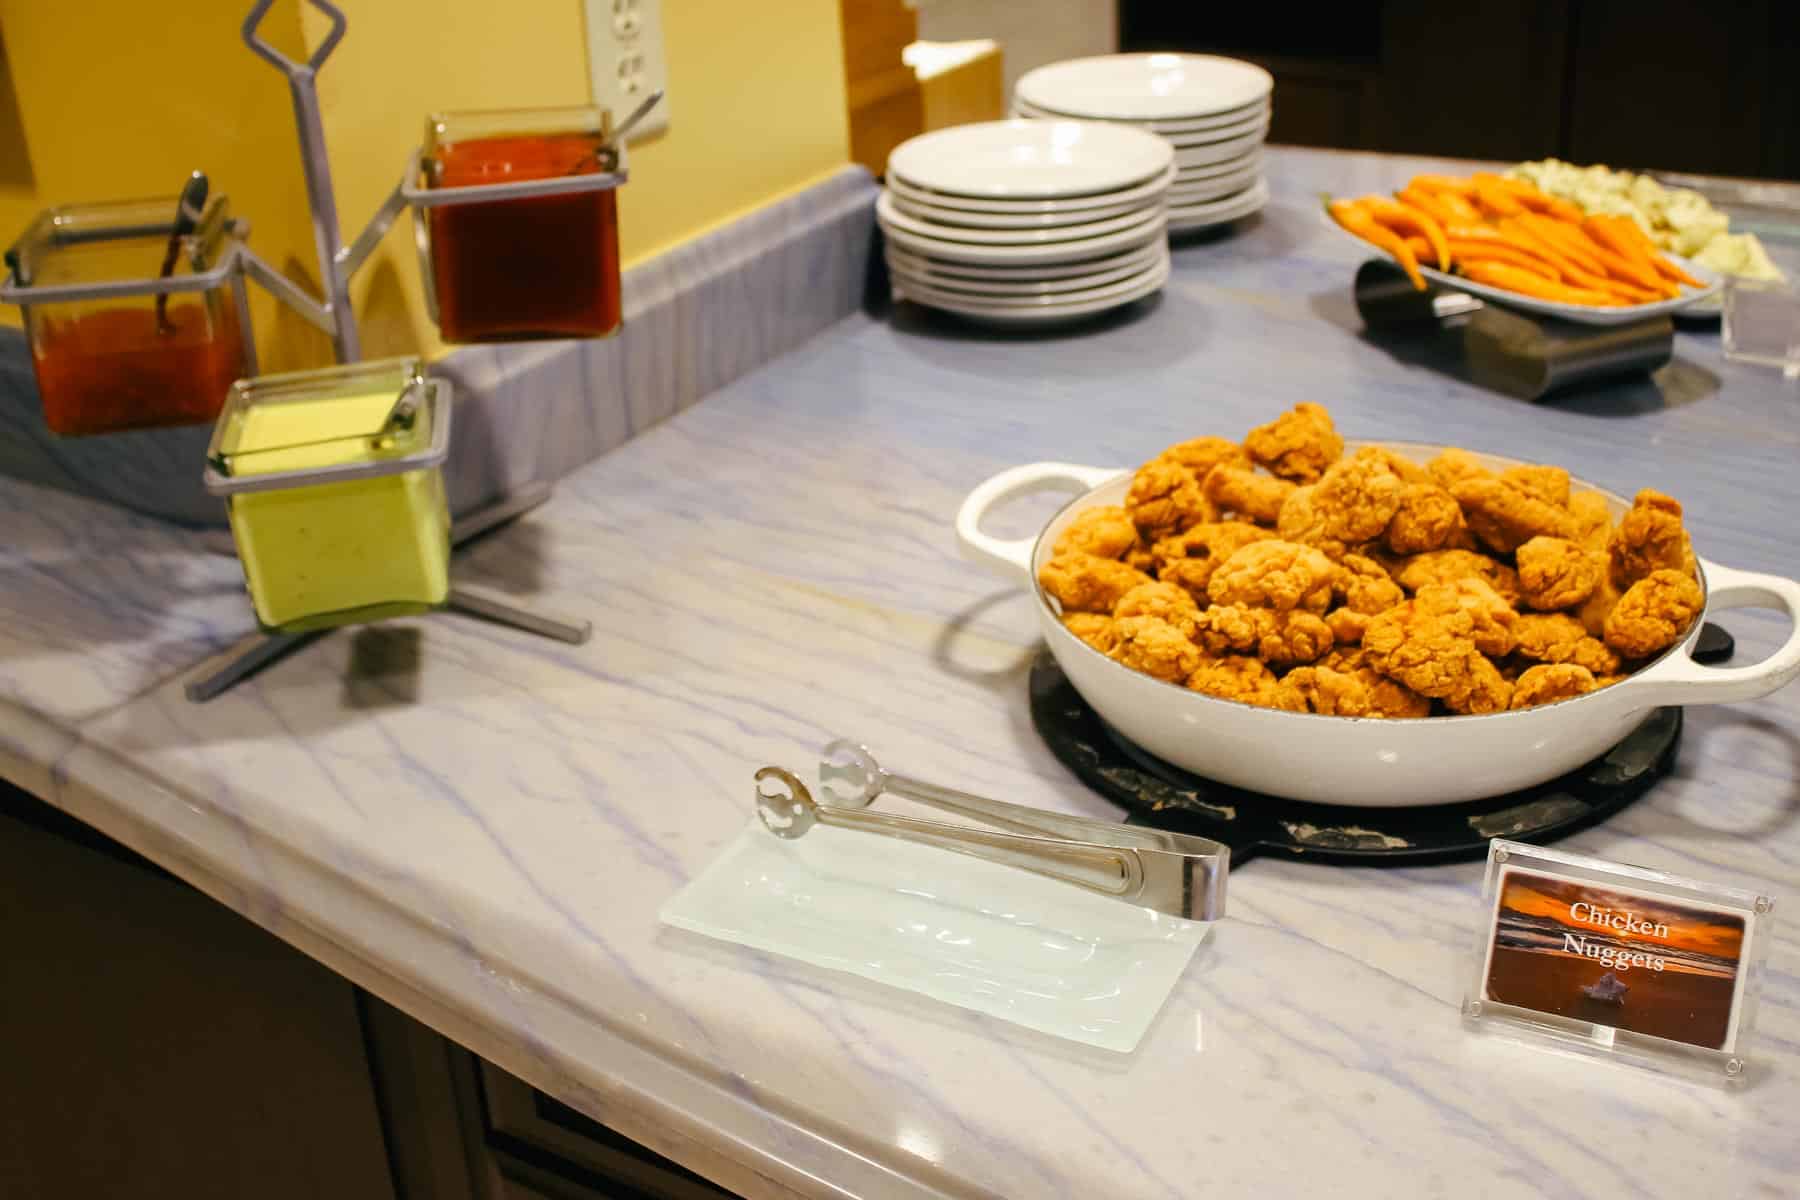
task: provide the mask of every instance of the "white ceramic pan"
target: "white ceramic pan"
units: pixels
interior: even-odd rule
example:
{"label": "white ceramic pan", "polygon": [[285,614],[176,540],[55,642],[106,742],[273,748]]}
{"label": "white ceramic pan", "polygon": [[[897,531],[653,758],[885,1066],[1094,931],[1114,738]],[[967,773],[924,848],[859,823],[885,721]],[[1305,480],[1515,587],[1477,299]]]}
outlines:
{"label": "white ceramic pan", "polygon": [[[1123,503],[1131,472],[1046,462],[1004,470],[971,491],[958,512],[955,529],[965,555],[1032,589],[1042,631],[1056,659],[1077,690],[1114,729],[1152,754],[1203,776],[1271,795],[1334,805],[1403,807],[1463,801],[1503,794],[1550,780],[1602,754],[1623,739],[1656,707],[1741,701],[1767,695],[1800,676],[1800,582],[1701,562],[1707,617],[1740,606],[1784,609],[1795,628],[1777,652],[1756,666],[1709,669],[1689,657],[1701,622],[1678,644],[1628,679],[1593,693],[1544,706],[1498,714],[1405,720],[1353,718],[1284,712],[1206,696],[1126,668],[1083,643],[1061,625],[1052,601],[1036,586],[1036,574],[1063,529],[1084,508]],[[1034,539],[1004,540],[981,532],[982,518],[999,503],[1028,492],[1071,488],[1084,492],[1057,513]],[[1441,448],[1389,443],[1394,451],[1423,462]],[[1629,505],[1620,497],[1577,481],[1606,495],[1616,519]],[[1513,460],[1482,456],[1494,470],[1518,464]]]}

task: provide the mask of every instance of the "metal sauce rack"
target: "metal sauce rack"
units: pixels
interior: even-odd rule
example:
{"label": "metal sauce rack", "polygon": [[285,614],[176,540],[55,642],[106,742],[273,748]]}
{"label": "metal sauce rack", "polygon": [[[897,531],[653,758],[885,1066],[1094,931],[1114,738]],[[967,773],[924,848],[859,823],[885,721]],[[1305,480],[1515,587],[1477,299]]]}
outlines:
{"label": "metal sauce rack", "polygon": [[[305,62],[295,62],[260,37],[257,30],[276,0],[256,0],[240,27],[245,46],[284,74],[291,92],[324,298],[315,299],[244,244],[249,224],[240,217],[231,225],[237,239],[223,258],[204,272],[183,276],[40,286],[10,276],[0,288],[0,300],[23,305],[199,291],[229,285],[245,342],[246,369],[253,376],[257,371],[245,284],[250,279],[330,337],[338,363],[359,362],[362,352],[350,299],[350,282],[403,212],[413,210],[423,272],[431,271],[423,210],[444,205],[482,203],[614,189],[628,180],[622,138],[614,148],[613,170],[554,178],[436,190],[424,187],[421,151],[414,149],[395,188],[355,239],[343,244],[316,83],[317,75],[347,32],[347,18],[331,0],[305,0],[331,22],[323,41]],[[571,644],[584,643],[591,634],[591,622],[534,612],[478,589],[452,584],[445,608]],[[208,701],[330,629],[299,633],[263,632],[185,687],[188,700]],[[550,484],[539,482],[519,488],[490,505],[453,523],[451,547],[461,546],[545,503],[553,493]],[[425,279],[434,321],[437,317],[432,279]],[[611,139],[610,118],[602,136]]]}

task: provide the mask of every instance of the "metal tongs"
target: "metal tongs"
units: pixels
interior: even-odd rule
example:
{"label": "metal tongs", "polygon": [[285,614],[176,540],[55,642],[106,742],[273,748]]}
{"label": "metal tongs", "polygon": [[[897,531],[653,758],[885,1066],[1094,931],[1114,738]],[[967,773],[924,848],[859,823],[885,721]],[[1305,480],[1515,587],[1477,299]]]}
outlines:
{"label": "metal tongs", "polygon": [[[819,770],[820,786],[829,801],[821,805],[795,775],[780,767],[766,766],[756,773],[758,814],[764,826],[781,838],[798,838],[819,823],[849,830],[882,834],[1011,866],[1173,916],[1208,922],[1223,917],[1230,848],[1210,839],[1064,815],[986,798],[886,772],[863,745],[840,739],[825,747]],[[985,829],[863,810],[886,791],[995,828]]]}

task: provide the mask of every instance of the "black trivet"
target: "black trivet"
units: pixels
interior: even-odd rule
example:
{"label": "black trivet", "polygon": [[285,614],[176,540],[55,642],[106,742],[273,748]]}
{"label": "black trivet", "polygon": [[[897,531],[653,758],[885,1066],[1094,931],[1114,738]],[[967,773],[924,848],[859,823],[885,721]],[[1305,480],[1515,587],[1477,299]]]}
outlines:
{"label": "black trivet", "polygon": [[[1416,865],[1483,858],[1492,837],[1539,843],[1554,841],[1587,827],[1633,803],[1674,766],[1683,720],[1681,708],[1661,708],[1609,753],[1559,779],[1525,791],[1475,802],[1410,808],[1350,808],[1306,803],[1259,794],[1201,778],[1150,755],[1113,731],[1079,696],[1046,646],[1040,648],[1029,675],[1030,704],[1034,725],[1058,759],[1099,794],[1131,811],[1128,822],[1207,836],[1230,845],[1235,866],[1261,853],[1277,853],[1311,862],[1380,866]],[[1729,660],[1734,648],[1729,633],[1708,624],[1694,652],[1699,661],[1713,663]]]}

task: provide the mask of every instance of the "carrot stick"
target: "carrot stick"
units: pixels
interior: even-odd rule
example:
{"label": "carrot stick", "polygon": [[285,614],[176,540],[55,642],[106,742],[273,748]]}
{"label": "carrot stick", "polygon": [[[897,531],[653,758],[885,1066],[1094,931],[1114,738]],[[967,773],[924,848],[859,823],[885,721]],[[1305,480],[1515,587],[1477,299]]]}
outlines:
{"label": "carrot stick", "polygon": [[1648,235],[1634,220],[1625,216],[1617,216],[1612,219],[1612,226],[1627,238],[1636,242],[1642,249],[1654,269],[1666,279],[1696,287],[1706,287],[1704,282],[1697,279],[1663,256]]}
{"label": "carrot stick", "polygon": [[1418,259],[1426,260],[1435,258],[1435,252],[1429,241],[1421,235],[1410,235],[1402,238]]}
{"label": "carrot stick", "polygon": [[1478,208],[1485,214],[1493,218],[1515,217],[1527,211],[1523,205],[1508,191],[1491,183],[1482,182],[1478,179],[1475,185],[1475,201]]}
{"label": "carrot stick", "polygon": [[1562,303],[1608,307],[1619,305],[1617,300],[1603,292],[1571,287],[1547,280],[1527,270],[1504,263],[1491,261],[1472,261],[1462,265],[1463,273],[1474,281],[1526,295]]}
{"label": "carrot stick", "polygon": [[[1596,216],[1587,218],[1581,226],[1582,230],[1602,251],[1601,260],[1609,269],[1610,274],[1645,289],[1666,294],[1668,287],[1661,278],[1650,258],[1637,243],[1625,236],[1605,218]],[[1675,288],[1675,295],[1679,295],[1679,289]]]}
{"label": "carrot stick", "polygon": [[1459,218],[1455,211],[1444,200],[1448,194],[1436,193],[1413,185],[1409,185],[1396,193],[1396,199],[1401,203],[1428,213],[1443,227],[1457,222]]}
{"label": "carrot stick", "polygon": [[1341,200],[1327,203],[1327,208],[1332,217],[1348,231],[1390,253],[1404,269],[1416,290],[1426,291],[1425,281],[1419,272],[1417,258],[1403,239],[1387,228],[1377,223],[1357,204]]}
{"label": "carrot stick", "polygon": [[1447,192],[1461,196],[1465,200],[1473,201],[1475,195],[1474,184],[1469,180],[1434,174],[1419,174],[1409,181],[1408,187],[1418,187],[1435,192]]}
{"label": "carrot stick", "polygon": [[1447,241],[1453,260],[1459,264],[1479,260],[1504,262],[1532,272],[1552,281],[1558,281],[1558,273],[1555,267],[1532,255],[1498,242],[1471,241],[1452,238]]}
{"label": "carrot stick", "polygon": [[1560,275],[1567,276],[1571,271],[1580,273],[1581,268],[1574,263],[1555,246],[1539,236],[1536,232],[1513,221],[1507,221],[1498,232],[1500,238],[1508,244],[1544,260],[1554,267]]}
{"label": "carrot stick", "polygon": [[1358,205],[1378,223],[1403,235],[1420,234],[1431,244],[1439,269],[1447,271],[1449,267],[1449,253],[1445,243],[1445,235],[1442,228],[1428,213],[1382,197],[1369,197]]}
{"label": "carrot stick", "polygon": [[1580,222],[1584,215],[1579,207],[1566,200],[1549,194],[1527,181],[1501,176],[1482,173],[1478,178],[1484,181],[1491,181],[1509,191],[1527,208],[1565,221]]}
{"label": "carrot stick", "polygon": [[1536,213],[1526,213],[1516,219],[1519,226],[1530,230],[1584,270],[1602,276],[1607,274],[1606,267],[1588,245],[1578,237],[1573,227]]}

